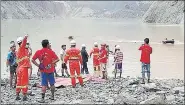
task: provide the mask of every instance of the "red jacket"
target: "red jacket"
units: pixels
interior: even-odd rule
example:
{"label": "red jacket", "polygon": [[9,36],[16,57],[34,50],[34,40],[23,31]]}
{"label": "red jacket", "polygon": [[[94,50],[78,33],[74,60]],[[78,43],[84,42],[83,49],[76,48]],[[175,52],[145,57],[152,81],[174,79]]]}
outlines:
{"label": "red jacket", "polygon": [[64,58],[64,62],[67,63],[68,59],[70,64],[71,63],[76,62],[74,63],[79,62],[81,63],[79,64],[82,64],[82,60],[81,51],[79,49],[75,48],[70,48],[70,49],[66,51],[66,54]]}
{"label": "red jacket", "polygon": [[28,38],[24,38],[21,45],[18,50],[16,54],[17,60],[16,60],[19,68],[20,67],[30,67],[31,65],[29,58],[28,52],[26,48],[24,47],[26,47],[27,39]]}
{"label": "red jacket", "polygon": [[99,59],[100,51],[98,47],[94,47],[92,51],[90,53],[90,57],[93,53],[93,59]]}
{"label": "red jacket", "polygon": [[100,63],[107,63],[107,58],[108,60],[107,55],[107,50],[104,48],[100,50]]}
{"label": "red jacket", "polygon": [[52,62],[56,60],[58,60],[58,58],[54,51],[50,50],[52,49],[44,48],[40,49],[42,50],[37,50],[35,54],[33,55],[32,59],[34,60],[39,59],[40,63],[41,61],[46,68],[47,66],[47,69],[43,70],[40,71],[42,72],[50,73],[54,72],[55,68],[55,66]]}
{"label": "red jacket", "polygon": [[141,56],[140,61],[147,64],[150,64],[150,55],[152,52],[152,47],[148,46],[150,45],[145,44],[143,45],[138,49],[141,50]]}

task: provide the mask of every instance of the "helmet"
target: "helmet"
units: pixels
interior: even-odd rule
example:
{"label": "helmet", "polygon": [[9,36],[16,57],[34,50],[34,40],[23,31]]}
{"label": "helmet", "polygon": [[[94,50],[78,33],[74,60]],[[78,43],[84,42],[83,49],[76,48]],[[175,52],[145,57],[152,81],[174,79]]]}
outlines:
{"label": "helmet", "polygon": [[23,41],[23,37],[19,37],[18,39],[17,37],[17,42],[18,44],[22,42]]}
{"label": "helmet", "polygon": [[71,46],[72,45],[76,45],[76,44],[75,40],[71,40],[73,41],[70,41]]}
{"label": "helmet", "polygon": [[102,43],[101,46],[106,46],[106,44],[104,43]]}
{"label": "helmet", "polygon": [[97,46],[99,44],[97,42],[93,42],[95,43],[93,44]]}
{"label": "helmet", "polygon": [[118,45],[116,45],[116,49],[120,49],[120,46]]}
{"label": "helmet", "polygon": [[86,45],[84,44],[82,44],[82,47],[86,47]]}

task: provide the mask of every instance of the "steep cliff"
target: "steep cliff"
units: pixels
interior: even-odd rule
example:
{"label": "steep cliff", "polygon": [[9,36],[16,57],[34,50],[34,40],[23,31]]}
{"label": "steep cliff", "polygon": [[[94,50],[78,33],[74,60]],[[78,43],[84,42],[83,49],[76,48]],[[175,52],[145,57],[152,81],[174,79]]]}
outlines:
{"label": "steep cliff", "polygon": [[64,3],[55,2],[51,1],[2,1],[1,4],[1,19],[23,19],[40,18],[55,18],[59,17],[62,18],[66,16],[67,14],[66,8],[64,4]]}
{"label": "steep cliff", "polygon": [[67,3],[72,6],[72,13],[71,15],[75,17],[88,17],[105,18],[133,18],[142,17],[144,14],[149,8],[152,3],[151,1],[144,1],[146,2],[140,1],[105,1],[90,1],[86,2],[82,1],[73,2],[75,1],[71,1]]}
{"label": "steep cliff", "polygon": [[183,14],[184,16],[184,1],[180,1],[176,0],[177,1],[155,1],[150,7],[143,17],[143,21],[149,23],[160,23],[175,24],[179,24],[184,21]]}
{"label": "steep cliff", "polygon": [[132,1],[82,1],[2,1],[1,4],[1,18],[4,19],[23,19],[42,18],[55,18],[60,17],[58,18],[73,17],[88,17],[105,18],[103,17],[112,18],[131,18],[142,17],[146,11],[147,11],[151,4],[151,2],[147,1],[146,2]]}

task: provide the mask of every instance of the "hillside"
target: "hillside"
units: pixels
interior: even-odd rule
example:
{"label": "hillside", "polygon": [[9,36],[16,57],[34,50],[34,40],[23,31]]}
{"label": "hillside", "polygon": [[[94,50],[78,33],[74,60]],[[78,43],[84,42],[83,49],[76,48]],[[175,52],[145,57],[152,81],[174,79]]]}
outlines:
{"label": "hillside", "polygon": [[184,1],[155,1],[151,6],[148,11],[147,11],[143,17],[143,21],[149,23],[161,23],[174,24],[178,24],[183,23],[184,19]]}
{"label": "hillside", "polygon": [[57,17],[62,18],[66,16],[67,15],[66,8],[64,4],[65,3],[59,3],[51,1],[5,1],[1,2],[1,18],[4,19],[24,19],[41,18],[52,18]]}

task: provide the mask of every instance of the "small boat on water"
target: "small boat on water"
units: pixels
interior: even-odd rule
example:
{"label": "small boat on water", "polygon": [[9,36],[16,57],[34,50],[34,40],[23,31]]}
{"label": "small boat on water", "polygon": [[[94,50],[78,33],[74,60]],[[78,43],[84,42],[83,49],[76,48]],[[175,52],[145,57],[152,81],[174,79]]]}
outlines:
{"label": "small boat on water", "polygon": [[174,44],[175,43],[174,39],[170,40],[169,41],[166,37],[166,40],[162,41],[163,44],[165,44],[169,43]]}

